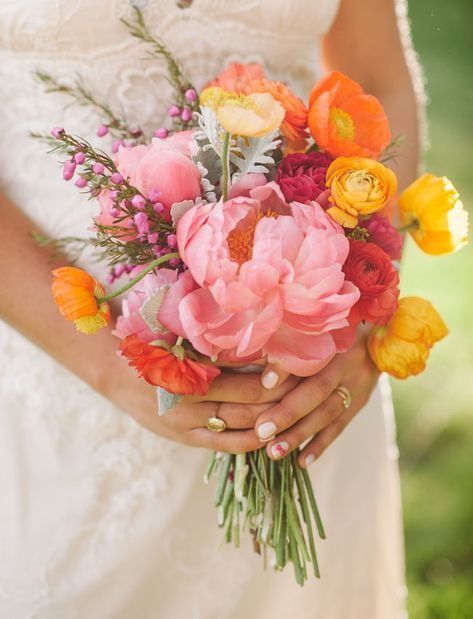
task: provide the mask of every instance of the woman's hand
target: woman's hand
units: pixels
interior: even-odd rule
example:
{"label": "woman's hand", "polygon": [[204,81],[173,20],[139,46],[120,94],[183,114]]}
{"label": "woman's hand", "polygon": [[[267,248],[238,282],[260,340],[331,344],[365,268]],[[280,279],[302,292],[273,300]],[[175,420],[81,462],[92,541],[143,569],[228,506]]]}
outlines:
{"label": "woman's hand", "polygon": [[[224,372],[214,380],[206,397],[186,397],[172,410],[158,417],[156,389],[138,378],[122,359],[116,357],[113,369],[106,374],[110,379],[105,388],[105,396],[132,416],[141,425],[156,434],[183,444],[236,454],[261,449],[261,443],[255,433],[254,428],[257,417],[280,401],[300,382],[300,378],[289,376],[276,387],[269,391],[262,386],[260,374],[243,374]],[[224,432],[217,433],[206,428],[209,417],[218,417],[224,420],[227,428]]]}
{"label": "woman's hand", "polygon": [[[307,467],[323,453],[367,402],[377,382],[379,374],[369,357],[366,347],[366,334],[360,334],[358,340],[351,350],[343,354],[339,354],[320,372],[303,380],[278,403],[261,413],[256,422],[256,432],[263,442],[269,441],[266,450],[271,459],[279,459],[311,438],[309,442],[302,450],[298,459],[300,466]],[[282,373],[271,367],[265,370],[262,381],[269,385],[274,382]],[[349,390],[352,402],[348,408],[344,407],[342,396],[334,390],[341,385]]]}

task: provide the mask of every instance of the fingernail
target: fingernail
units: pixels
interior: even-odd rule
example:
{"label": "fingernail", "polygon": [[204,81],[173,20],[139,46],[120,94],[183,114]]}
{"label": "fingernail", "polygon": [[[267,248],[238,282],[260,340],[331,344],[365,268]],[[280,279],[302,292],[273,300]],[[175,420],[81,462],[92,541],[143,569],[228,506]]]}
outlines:
{"label": "fingernail", "polygon": [[257,433],[258,437],[262,440],[267,440],[275,436],[277,430],[276,425],[272,422],[266,422],[257,427]]}
{"label": "fingernail", "polygon": [[263,386],[267,389],[271,389],[275,387],[279,379],[279,376],[275,371],[271,370],[264,374],[262,378],[262,382]]}
{"label": "fingernail", "polygon": [[275,444],[270,448],[271,454],[273,457],[278,459],[283,457],[287,454],[289,447],[288,443],[285,441],[281,441]]}
{"label": "fingernail", "polygon": [[309,454],[305,459],[305,466],[308,467],[315,461],[315,457],[313,454]]}

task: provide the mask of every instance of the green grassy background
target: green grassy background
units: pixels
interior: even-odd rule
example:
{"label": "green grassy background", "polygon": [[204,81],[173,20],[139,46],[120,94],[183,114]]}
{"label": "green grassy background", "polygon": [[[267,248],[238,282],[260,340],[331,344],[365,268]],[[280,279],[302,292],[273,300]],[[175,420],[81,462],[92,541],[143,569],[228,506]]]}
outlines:
{"label": "green grassy background", "polygon": [[[441,313],[450,328],[450,336],[435,347],[427,370],[423,375],[404,382],[393,382],[398,421],[406,537],[410,619],[473,619],[473,243],[458,253],[438,258],[425,256],[412,244],[408,245],[402,272],[403,294],[415,293],[430,299]],[[426,169],[450,177],[461,194],[465,205],[471,213],[473,209],[473,0],[409,0],[414,43],[425,71],[430,102],[428,109],[430,147],[426,155]]]}

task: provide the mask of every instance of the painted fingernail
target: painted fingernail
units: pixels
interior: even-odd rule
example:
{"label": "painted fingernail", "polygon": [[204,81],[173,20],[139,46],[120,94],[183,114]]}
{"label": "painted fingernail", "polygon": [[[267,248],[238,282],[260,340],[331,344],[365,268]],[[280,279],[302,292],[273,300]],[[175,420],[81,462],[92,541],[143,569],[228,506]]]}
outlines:
{"label": "painted fingernail", "polygon": [[263,386],[267,389],[271,389],[275,387],[279,379],[279,375],[274,371],[270,369],[262,378],[262,382]]}
{"label": "painted fingernail", "polygon": [[308,467],[315,461],[315,457],[313,454],[309,454],[305,459],[305,466]]}
{"label": "painted fingernail", "polygon": [[258,437],[262,440],[266,440],[270,439],[275,436],[277,430],[276,425],[272,422],[266,422],[257,427],[257,433]]}
{"label": "painted fingernail", "polygon": [[285,441],[281,441],[277,443],[276,443],[270,448],[271,454],[274,458],[278,459],[284,457],[287,453],[289,449],[289,444]]}

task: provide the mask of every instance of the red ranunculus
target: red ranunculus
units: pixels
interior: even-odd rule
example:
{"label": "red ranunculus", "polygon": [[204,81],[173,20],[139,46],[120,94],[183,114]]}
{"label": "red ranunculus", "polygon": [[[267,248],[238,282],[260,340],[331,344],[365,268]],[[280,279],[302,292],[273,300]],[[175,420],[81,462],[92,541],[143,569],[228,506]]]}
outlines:
{"label": "red ranunculus", "polygon": [[350,241],[350,251],[344,266],[345,277],[359,288],[361,295],[359,300],[353,308],[350,314],[350,323],[355,324],[361,321],[366,321],[378,325],[386,325],[396,309],[399,295],[399,275],[393,266],[389,257],[377,244],[356,240]]}
{"label": "red ranunculus", "polygon": [[328,155],[321,152],[312,152],[310,153],[296,153],[290,154],[283,159],[279,166],[277,171],[276,180],[280,186],[285,197],[288,202],[295,201],[305,203],[311,200],[317,200],[318,196],[327,189],[326,184],[326,172],[333,159]]}
{"label": "red ranunculus", "polygon": [[365,228],[369,234],[368,240],[382,248],[388,254],[392,260],[400,260],[402,251],[403,241],[402,237],[397,230],[393,227],[388,218],[376,213],[367,220],[363,221],[359,221],[359,225]]}
{"label": "red ranunculus", "polygon": [[136,369],[139,375],[152,385],[161,387],[172,393],[183,395],[205,395],[208,391],[210,383],[222,372],[213,365],[199,363],[186,357],[182,359],[163,348],[142,342],[137,335],[130,335],[121,341],[119,348],[123,356],[127,358],[130,366]]}

